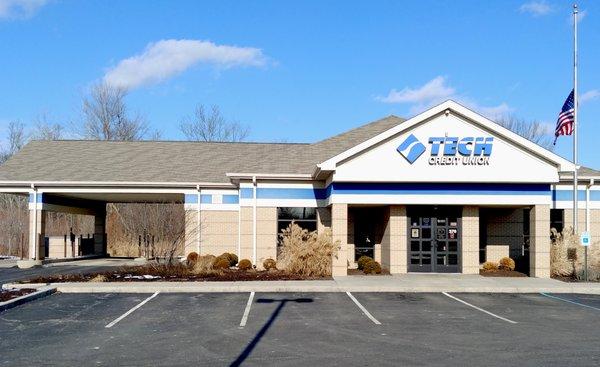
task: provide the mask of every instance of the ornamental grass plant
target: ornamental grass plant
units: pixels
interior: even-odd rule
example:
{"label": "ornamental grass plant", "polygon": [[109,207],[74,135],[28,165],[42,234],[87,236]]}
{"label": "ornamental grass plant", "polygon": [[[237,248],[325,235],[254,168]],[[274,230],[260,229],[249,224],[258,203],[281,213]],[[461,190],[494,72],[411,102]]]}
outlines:
{"label": "ornamental grass plant", "polygon": [[[573,228],[569,227],[560,232],[553,229],[551,230],[552,238],[550,253],[550,259],[551,275],[557,277],[569,277],[584,281],[585,253],[585,248],[579,242],[579,234],[574,233]],[[588,279],[592,281],[600,281],[600,241],[595,241],[588,248]]]}
{"label": "ornamental grass plant", "polygon": [[292,273],[312,277],[318,277],[331,276],[332,272],[332,258],[337,255],[340,246],[339,241],[334,243],[330,229],[326,229],[320,232],[314,231],[310,232],[303,228],[292,222],[280,235],[281,244],[279,260],[280,267]]}

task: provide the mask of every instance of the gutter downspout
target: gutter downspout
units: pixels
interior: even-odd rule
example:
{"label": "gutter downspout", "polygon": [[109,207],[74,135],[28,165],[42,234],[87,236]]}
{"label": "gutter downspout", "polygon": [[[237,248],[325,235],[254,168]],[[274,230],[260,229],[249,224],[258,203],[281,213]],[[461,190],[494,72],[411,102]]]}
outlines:
{"label": "gutter downspout", "polygon": [[200,185],[196,185],[197,193],[197,252],[200,256],[201,252],[201,243],[200,245],[201,239],[201,222],[200,224],[201,216],[200,208],[201,202],[201,192]]}
{"label": "gutter downspout", "polygon": [[38,242],[39,240],[37,232],[37,219],[38,215],[37,208],[37,190],[32,182],[31,187],[33,191],[34,197],[33,199],[34,203],[34,212],[33,235],[33,242],[30,246],[30,251],[29,258],[36,260],[39,258],[39,246]]}
{"label": "gutter downspout", "polygon": [[238,259],[242,260],[241,253],[241,213],[242,209],[241,204],[241,188],[238,188],[238,234],[237,253]]}
{"label": "gutter downspout", "polygon": [[586,231],[589,232],[591,228],[589,227],[591,226],[590,221],[591,221],[590,214],[590,190],[593,185],[594,185],[595,181],[594,178],[590,179],[589,183],[586,187]]}
{"label": "gutter downspout", "polygon": [[252,179],[253,187],[253,247],[252,262],[256,267],[257,253],[257,177],[253,175]]}

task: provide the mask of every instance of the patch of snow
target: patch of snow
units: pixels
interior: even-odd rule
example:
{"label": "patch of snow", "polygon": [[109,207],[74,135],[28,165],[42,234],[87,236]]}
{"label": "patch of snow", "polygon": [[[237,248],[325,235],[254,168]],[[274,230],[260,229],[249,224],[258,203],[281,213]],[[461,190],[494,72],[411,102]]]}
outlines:
{"label": "patch of snow", "polygon": [[146,275],[126,275],[125,274],[124,279],[136,279],[143,280],[141,279],[149,280],[162,278],[160,276]]}

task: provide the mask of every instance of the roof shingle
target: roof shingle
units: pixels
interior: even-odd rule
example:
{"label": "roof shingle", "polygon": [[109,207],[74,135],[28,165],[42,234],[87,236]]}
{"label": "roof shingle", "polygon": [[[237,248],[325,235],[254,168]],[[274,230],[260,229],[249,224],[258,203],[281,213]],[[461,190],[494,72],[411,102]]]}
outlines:
{"label": "roof shingle", "polygon": [[390,116],[313,144],[250,143],[182,142],[145,141],[129,142],[73,140],[47,141],[32,141],[0,167],[0,181],[29,181],[172,182],[201,182],[224,183],[229,182],[226,173],[241,173],[311,174],[317,164],[342,152],[400,123],[405,120],[394,116]]}

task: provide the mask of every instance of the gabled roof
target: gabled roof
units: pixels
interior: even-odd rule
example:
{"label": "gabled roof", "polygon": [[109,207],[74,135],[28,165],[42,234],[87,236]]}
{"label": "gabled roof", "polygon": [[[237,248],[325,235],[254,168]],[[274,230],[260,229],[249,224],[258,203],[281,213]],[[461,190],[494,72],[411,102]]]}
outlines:
{"label": "gabled roof", "polygon": [[455,113],[462,116],[471,122],[487,130],[492,131],[510,141],[514,144],[547,161],[556,165],[560,171],[572,170],[573,163],[507,129],[479,114],[467,108],[452,100],[448,100],[408,120],[403,123],[377,135],[368,140],[345,151],[317,165],[319,171],[334,171],[337,164],[364,151],[369,148],[378,144],[389,138],[409,130],[419,124],[441,114],[446,112]]}
{"label": "gabled roof", "polygon": [[[0,166],[0,186],[15,182],[74,182],[97,183],[113,182],[132,183],[180,183],[193,184],[207,183],[229,185],[230,179],[227,174],[243,172],[256,174],[291,175],[310,177],[318,166],[324,170],[335,168],[336,163],[440,113],[449,109],[513,141],[533,153],[553,162],[563,170],[569,170],[572,165],[569,161],[536,145],[453,101],[447,101],[407,121],[395,116],[389,116],[312,144],[184,142],[145,141],[127,142],[77,140],[45,141],[31,141],[17,154]],[[600,177],[600,172],[583,167],[580,174]]]}
{"label": "gabled roof", "polygon": [[124,182],[165,183],[169,182],[186,183],[230,183],[226,173],[243,172],[278,174],[302,174],[310,176],[317,164],[398,124],[404,120],[394,116],[390,116],[313,144],[252,143],[180,142],[143,141],[129,142],[74,140],[46,141],[32,141],[0,167],[0,181],[37,182],[69,181],[74,182]]}

